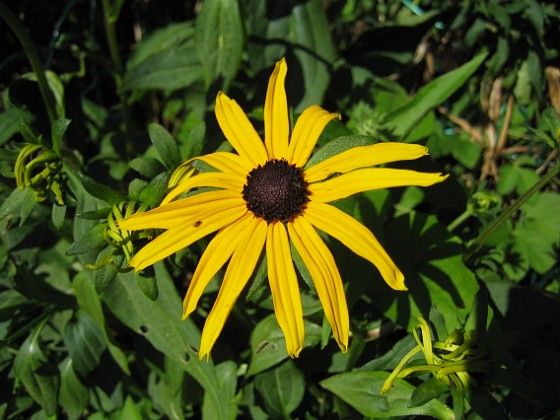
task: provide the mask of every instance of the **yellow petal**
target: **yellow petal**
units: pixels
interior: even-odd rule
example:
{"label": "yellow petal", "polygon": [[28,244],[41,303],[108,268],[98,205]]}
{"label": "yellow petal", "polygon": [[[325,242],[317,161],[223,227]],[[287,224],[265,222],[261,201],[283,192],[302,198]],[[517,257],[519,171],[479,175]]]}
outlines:
{"label": "yellow petal", "polygon": [[198,219],[196,223],[170,229],[160,235],[145,246],[133,257],[129,263],[137,271],[142,269],[190,245],[201,238],[230,224],[241,218],[247,211],[246,204],[241,205],[211,214],[205,215],[206,217]]}
{"label": "yellow petal", "polygon": [[413,160],[419,158],[428,154],[428,149],[424,146],[414,144],[396,143],[380,143],[373,145],[356,147],[331,157],[305,170],[305,175],[306,181],[311,183],[325,179],[335,174],[343,174],[357,169],[369,167],[386,163],[405,160]]}
{"label": "yellow petal", "polygon": [[215,114],[221,129],[227,139],[242,158],[251,162],[253,168],[265,163],[267,159],[267,155],[264,144],[246,115],[236,101],[229,98],[223,92],[219,92],[216,99]]}
{"label": "yellow petal", "polygon": [[369,261],[377,267],[386,283],[392,288],[396,290],[407,290],[404,284],[404,276],[369,229],[368,229],[346,213],[330,205],[311,201],[307,205],[304,218],[317,228],[340,241],[353,252]]}
{"label": "yellow petal", "polygon": [[336,118],[340,118],[339,114],[330,113],[318,106],[314,105],[308,108],[301,114],[296,123],[291,139],[288,150],[287,157],[288,162],[299,167],[304,167],[308,160],[322,132],[327,124],[332,120]]}
{"label": "yellow petal", "polygon": [[305,220],[305,216],[295,218],[293,222],[288,223],[289,234],[297,250],[304,262],[312,278],[326,317],[332,328],[334,336],[342,351],[346,352],[348,348],[349,330],[349,317],[344,288],[335,261],[331,253],[311,224]]}
{"label": "yellow petal", "polygon": [[208,284],[215,275],[231,256],[240,243],[243,238],[243,234],[254,221],[254,217],[248,213],[233,224],[224,228],[211,240],[199,261],[183,302],[183,320],[187,318],[196,308],[199,299]]}
{"label": "yellow petal", "polygon": [[229,189],[237,192],[240,196],[245,182],[245,179],[235,175],[234,173],[214,172],[207,172],[198,174],[184,181],[171,190],[162,201],[162,205],[170,202],[176,198],[181,194],[189,191],[194,188],[201,187],[211,187]]}
{"label": "yellow petal", "polygon": [[447,176],[440,173],[428,173],[399,169],[377,168],[369,168],[365,169],[361,169],[345,174],[336,177],[323,182],[314,183],[309,185],[308,189],[310,193],[311,200],[321,202],[330,202],[347,197],[353,194],[360,192],[385,188],[407,186],[429,186],[445,180]]}
{"label": "yellow petal", "polygon": [[216,152],[195,158],[196,160],[200,160],[205,162],[217,170],[226,173],[235,174],[235,176],[245,179],[247,174],[254,168],[249,160],[237,154],[226,152]]}
{"label": "yellow petal", "polygon": [[199,354],[200,360],[205,356],[209,357],[209,354],[223,327],[238,297],[251,276],[262,251],[266,239],[267,231],[267,227],[266,222],[262,219],[253,218],[244,233],[239,243],[232,256],[225,275],[217,298],[210,313],[207,318],[203,329]]}
{"label": "yellow petal", "polygon": [[129,231],[147,229],[168,229],[180,223],[185,223],[186,220],[200,213],[211,209],[212,207],[226,209],[229,207],[235,207],[244,202],[240,194],[236,192],[228,190],[219,190],[201,193],[184,198],[160,206],[150,211],[135,214],[123,220],[117,222],[119,228]]}
{"label": "yellow petal", "polygon": [[278,221],[268,224],[268,230],[266,246],[266,250],[268,269],[268,276],[276,317],[286,339],[286,345],[288,353],[291,357],[298,357],[303,347],[304,333],[303,314],[297,276],[293,264],[288,236],[284,225]]}
{"label": "yellow petal", "polygon": [[278,159],[285,158],[288,149],[289,131],[289,125],[288,108],[285,87],[285,81],[287,70],[287,65],[284,58],[276,63],[275,68],[269,80],[264,108],[264,118],[265,144],[269,159]]}

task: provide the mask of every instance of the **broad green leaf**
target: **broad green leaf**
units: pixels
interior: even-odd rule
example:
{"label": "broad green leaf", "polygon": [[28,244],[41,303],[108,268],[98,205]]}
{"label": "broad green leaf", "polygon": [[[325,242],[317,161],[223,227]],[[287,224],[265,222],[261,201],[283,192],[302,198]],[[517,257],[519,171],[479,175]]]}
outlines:
{"label": "broad green leaf", "polygon": [[135,47],[134,52],[127,62],[127,69],[131,70],[147,60],[147,59],[164,51],[173,50],[193,39],[194,33],[193,22],[188,22],[169,24],[162,28],[155,31],[146,37]]}
{"label": "broad green leaf", "polygon": [[421,120],[425,115],[443,102],[459,89],[477,69],[485,59],[488,54],[482,53],[460,67],[441,76],[421,88],[411,101],[406,105],[387,116],[387,123],[393,130],[393,135],[403,137],[411,131]]}
{"label": "broad green leaf", "polygon": [[162,50],[157,54],[151,56],[133,68],[125,74],[121,88],[122,91],[127,91],[141,89],[147,90],[152,89],[176,90],[188,87],[202,80],[202,74],[199,60],[192,46],[188,47],[190,48],[185,47],[168,50]]}
{"label": "broad green leaf", "polygon": [[101,329],[94,319],[86,313],[78,310],[74,315],[73,319],[68,322],[64,331],[64,339],[65,345],[72,359],[73,365],[77,373],[84,377],[97,368],[100,362],[102,354],[106,348],[105,338]]}
{"label": "broad green leaf", "polygon": [[120,418],[129,420],[143,420],[143,416],[132,397],[129,395],[126,399],[123,407],[120,411]]}
{"label": "broad green leaf", "polygon": [[[110,335],[111,331],[107,331],[107,325],[101,302],[100,297],[93,284],[87,272],[83,271],[75,276],[73,280],[73,287],[77,300],[79,308],[93,319],[101,329],[104,340],[113,358],[123,371],[129,376],[130,373],[125,353],[113,343]],[[115,270],[111,267],[108,267],[114,274]]]}
{"label": "broad green leaf", "polygon": [[176,141],[164,127],[155,123],[153,123],[148,126],[148,132],[151,142],[153,143],[162,159],[163,162],[167,168],[171,170],[177,167],[181,162],[181,155]]}
{"label": "broad green leaf", "polygon": [[89,390],[79,379],[74,370],[72,361],[70,358],[66,358],[59,367],[61,372],[61,383],[60,388],[59,401],[70,419],[79,419],[85,411],[89,402]]}
{"label": "broad green leaf", "polygon": [[102,246],[106,244],[105,238],[104,234],[106,226],[105,224],[98,224],[93,226],[90,230],[80,237],[77,238],[68,248],[65,254],[69,256],[82,254],[91,251],[95,250],[99,250]]}
{"label": "broad green leaf", "polygon": [[27,188],[22,190],[15,188],[10,194],[0,207],[0,220],[8,216],[18,216],[20,219],[20,227],[28,219],[37,204],[35,200],[33,191]]}
{"label": "broad green leaf", "polygon": [[388,352],[377,358],[365,364],[358,369],[360,371],[393,370],[408,352],[417,344],[412,334],[409,334],[394,344]]}
{"label": "broad green leaf", "polygon": [[410,399],[409,407],[416,407],[421,406],[436,398],[450,390],[449,386],[446,385],[439,381],[434,377],[430,377],[429,379],[419,385],[413,392]]}
{"label": "broad green leaf", "polygon": [[[196,22],[195,39],[196,49],[203,68],[205,82],[207,87],[222,78],[224,89],[227,88],[239,70],[245,45],[245,32],[237,0],[206,0],[202,5],[201,11],[197,17]],[[219,82],[218,86],[223,85]]]}
{"label": "broad green leaf", "polygon": [[47,416],[51,416],[55,415],[57,406],[57,398],[59,383],[59,377],[54,365],[50,364],[41,347],[40,338],[40,334],[42,327],[41,326],[32,331],[20,347],[15,357],[13,369],[15,375],[24,386],[29,394],[44,410]]}
{"label": "broad green leaf", "polygon": [[301,2],[265,2],[258,0],[244,1],[244,17],[247,21],[248,35],[258,41],[248,43],[247,49],[251,68],[254,73],[265,73],[270,74],[275,62],[283,56],[287,56],[288,70],[286,85],[289,104],[293,106],[296,112],[301,112],[310,105],[323,103],[324,96],[330,84],[332,72],[337,53],[332,41],[332,36],[325,10],[320,0],[313,0]]}
{"label": "broad green leaf", "polygon": [[165,171],[165,166],[158,160],[154,158],[144,157],[139,157],[134,159],[129,162],[129,167],[137,172],[144,177],[148,179],[152,179],[159,174]]}
{"label": "broad green leaf", "polygon": [[211,418],[227,418],[228,407],[227,402],[222,399],[222,394],[214,366],[211,362],[198,360],[198,354],[194,349],[198,348],[200,340],[200,333],[191,320],[181,321],[181,302],[172,280],[162,264],[156,264],[155,268],[159,291],[158,299],[154,302],[144,296],[135,283],[133,273],[118,274],[116,278],[105,290],[102,294],[102,298],[109,309],[122,323],[138,334],[143,336],[157,349],[169,357],[176,363],[177,367],[183,369],[197,381],[205,390],[205,407],[208,403],[208,413],[212,414]]}
{"label": "broad green leaf", "polygon": [[305,392],[305,381],[302,373],[291,359],[287,361],[273,369],[258,374],[255,379],[255,384],[256,388],[263,397],[264,403],[270,416],[276,418],[290,418],[290,414],[298,407],[302,400]]}
{"label": "broad green leaf", "polygon": [[[247,373],[247,376],[251,376],[261,372],[281,362],[289,357],[286,348],[285,338],[278,324],[273,314],[260,321],[254,329],[250,339],[251,349],[251,359]],[[321,328],[317,325],[304,320],[305,337],[304,342],[304,348],[320,343],[321,338]]]}
{"label": "broad green leaf", "polygon": [[531,267],[538,273],[543,274],[547,272],[558,260],[558,247],[560,243],[560,212],[550,210],[560,208],[560,197],[557,193],[546,192],[538,195],[536,200],[525,203],[522,207],[525,217],[513,231],[516,247],[528,261]]}
{"label": "broad green leaf", "polygon": [[389,372],[355,372],[345,373],[333,376],[320,382],[321,386],[333,393],[360,412],[364,416],[376,418],[385,417],[396,417],[420,415],[430,416],[439,419],[453,419],[454,415],[451,409],[438,400],[433,400],[426,404],[416,407],[408,407],[410,399],[415,388],[403,380],[397,379],[390,391],[383,395],[380,394],[381,387],[388,377]]}
{"label": "broad green leaf", "polygon": [[80,178],[83,186],[86,191],[93,196],[97,198],[102,200],[111,205],[118,204],[126,199],[117,192],[111,188],[105,185],[99,183],[92,178],[85,175],[81,175]]}
{"label": "broad green leaf", "polygon": [[[294,54],[301,69],[304,85],[300,86],[289,82],[287,87],[289,102],[295,105],[295,111],[302,111],[309,106],[323,103],[324,96],[330,84],[332,67],[337,55],[333,42],[325,9],[320,0],[310,0],[293,7],[290,19],[290,42],[301,47],[294,50]],[[298,97],[293,95],[295,88],[302,97],[296,107],[293,99]],[[289,81],[295,78],[288,73]],[[298,66],[291,66],[294,70]]]}
{"label": "broad green leaf", "polygon": [[139,196],[139,201],[147,204],[152,207],[156,207],[158,206],[167,190],[168,179],[169,177],[168,173],[165,172],[158,175],[149,182],[143,189]]}
{"label": "broad green leaf", "polygon": [[462,325],[468,313],[471,302],[478,289],[477,283],[473,274],[465,265],[462,258],[463,248],[460,240],[450,235],[434,216],[427,216],[416,212],[412,212],[397,218],[386,227],[387,251],[405,276],[405,284],[409,290],[405,292],[396,291],[376,284],[373,300],[377,308],[389,318],[409,331],[415,327],[418,316],[428,317],[431,307],[435,304],[444,317],[448,331],[452,331]]}
{"label": "broad green leaf", "polygon": [[[216,365],[216,373],[220,381],[219,385],[222,390],[222,398],[228,403],[229,409],[228,413],[231,419],[238,418],[237,407],[237,402],[235,396],[237,388],[238,365],[233,361],[229,360]],[[212,410],[213,408],[207,404],[204,408]]]}

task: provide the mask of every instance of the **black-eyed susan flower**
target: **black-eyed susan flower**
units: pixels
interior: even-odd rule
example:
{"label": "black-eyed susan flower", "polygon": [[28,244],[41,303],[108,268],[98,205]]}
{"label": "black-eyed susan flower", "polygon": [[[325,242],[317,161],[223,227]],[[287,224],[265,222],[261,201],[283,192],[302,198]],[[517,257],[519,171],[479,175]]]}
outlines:
{"label": "black-eyed susan flower", "polygon": [[[297,357],[302,349],[304,338],[303,316],[297,275],[292,258],[290,240],[303,260],[314,282],[317,294],[341,351],[347,351],[349,336],[349,315],[342,281],[333,256],[317,231],[321,231],[337,239],[354,252],[376,266],[389,286],[398,290],[406,290],[403,275],[371,232],[353,218],[328,203],[362,191],[401,186],[428,186],[446,179],[442,174],[373,167],[387,162],[416,159],[427,154],[426,147],[411,144],[385,143],[353,148],[307,168],[306,164],[325,125],[339,116],[316,106],[308,107],[298,119],[291,134],[285,86],[287,67],[284,58],[277,63],[269,81],[264,108],[264,127],[265,137],[263,142],[239,105],[222,92],[217,95],[215,113],[222,131],[237,153],[218,152],[195,158],[215,168],[214,172],[199,173],[180,182],[164,199],[159,207],[145,213],[139,213],[118,223],[120,228],[130,230],[158,228],[166,231],[138,251],[129,263],[138,271],[217,231],[201,257],[183,303],[183,318],[187,317],[196,309],[198,300],[211,279],[229,260],[219,293],[202,332],[199,357],[208,356],[233,306],[252,275],[263,249],[266,253],[268,278],[277,321],[286,338],[287,350],[290,356]],[[182,194],[200,187],[213,187],[208,190],[180,198]]]}

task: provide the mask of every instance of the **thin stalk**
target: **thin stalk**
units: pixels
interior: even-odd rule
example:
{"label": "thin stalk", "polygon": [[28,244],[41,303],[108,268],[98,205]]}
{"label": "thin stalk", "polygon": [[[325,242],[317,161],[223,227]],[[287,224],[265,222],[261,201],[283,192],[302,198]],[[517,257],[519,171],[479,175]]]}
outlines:
{"label": "thin stalk", "polygon": [[36,76],[41,96],[43,100],[49,120],[52,124],[57,118],[57,114],[55,101],[47,81],[44,69],[34,45],[20,21],[2,1],[0,1],[0,15],[8,25],[14,33],[22,46]]}
{"label": "thin stalk", "polygon": [[550,182],[560,171],[560,166],[555,166],[547,175],[543,177],[524,193],[493,222],[485,229],[477,239],[469,248],[466,253],[466,259],[469,259],[488,239],[493,232],[510,217],[534,194]]}
{"label": "thin stalk", "polygon": [[112,14],[113,9],[109,0],[103,0],[102,3],[105,31],[111,59],[115,68],[114,74],[114,78],[117,89],[120,102],[125,130],[125,150],[128,157],[133,153],[133,146],[131,136],[132,121],[129,107],[125,95],[122,94],[121,89],[124,71],[123,61],[120,54],[116,32],[116,25],[118,18],[118,13]]}

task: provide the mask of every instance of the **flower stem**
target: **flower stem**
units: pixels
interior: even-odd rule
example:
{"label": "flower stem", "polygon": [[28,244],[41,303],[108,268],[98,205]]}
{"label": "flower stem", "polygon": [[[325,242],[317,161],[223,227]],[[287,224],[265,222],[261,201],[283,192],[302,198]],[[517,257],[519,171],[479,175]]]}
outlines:
{"label": "flower stem", "polygon": [[31,65],[36,76],[41,96],[45,106],[47,114],[51,124],[57,119],[57,113],[54,99],[46,78],[45,71],[39,57],[36,49],[32,41],[20,21],[2,1],[0,1],[0,15],[12,30],[18,39]]}
{"label": "flower stem", "polygon": [[550,182],[560,171],[560,166],[555,166],[547,175],[543,177],[523,194],[482,232],[480,236],[475,241],[466,251],[466,260],[470,259],[473,255],[488,239],[493,232],[504,222],[510,217],[535,193]]}

